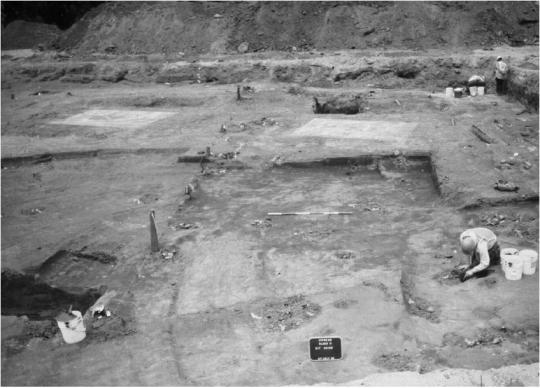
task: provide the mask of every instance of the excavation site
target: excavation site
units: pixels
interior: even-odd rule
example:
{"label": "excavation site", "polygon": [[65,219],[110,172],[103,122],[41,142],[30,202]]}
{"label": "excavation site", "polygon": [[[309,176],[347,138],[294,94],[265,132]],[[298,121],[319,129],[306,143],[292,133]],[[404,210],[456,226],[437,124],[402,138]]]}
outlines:
{"label": "excavation site", "polygon": [[294,2],[28,2],[2,1],[1,99],[1,385],[10,386],[539,386],[538,169],[538,2]]}

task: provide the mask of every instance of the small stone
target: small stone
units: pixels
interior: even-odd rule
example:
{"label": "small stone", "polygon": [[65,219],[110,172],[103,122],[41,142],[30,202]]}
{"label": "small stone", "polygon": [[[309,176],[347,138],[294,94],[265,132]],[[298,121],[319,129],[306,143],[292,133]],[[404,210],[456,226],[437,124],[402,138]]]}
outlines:
{"label": "small stone", "polygon": [[238,46],[237,51],[242,54],[242,53],[246,53],[248,51],[249,45],[247,42],[243,42]]}
{"label": "small stone", "polygon": [[465,342],[468,347],[472,347],[476,345],[477,343],[477,342],[473,340],[465,339]]}
{"label": "small stone", "polygon": [[436,310],[431,306],[429,306],[426,311],[427,311],[431,313],[432,313]]}

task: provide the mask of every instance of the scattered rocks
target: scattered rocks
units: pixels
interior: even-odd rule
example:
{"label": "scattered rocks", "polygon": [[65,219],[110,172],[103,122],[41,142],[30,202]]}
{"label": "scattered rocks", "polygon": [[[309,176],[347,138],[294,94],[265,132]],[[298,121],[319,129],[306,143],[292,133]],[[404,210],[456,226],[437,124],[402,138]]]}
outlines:
{"label": "scattered rocks", "polygon": [[490,330],[484,328],[476,338],[472,339],[465,338],[464,341],[466,347],[473,347],[481,345],[496,345],[501,344],[503,340],[502,337],[495,334]]}
{"label": "scattered rocks", "polygon": [[338,259],[343,260],[347,260],[354,259],[356,256],[354,252],[346,250],[341,250],[334,253],[334,254]]}
{"label": "scattered rocks", "polygon": [[272,227],[272,219],[269,217],[267,217],[263,220],[259,220],[259,219],[255,220],[250,224],[253,226],[255,226],[261,228],[267,228]]}
{"label": "scattered rocks", "polygon": [[519,185],[518,187],[515,183],[504,180],[498,180],[494,185],[495,190],[496,190],[504,192],[517,192],[519,189]]}
{"label": "scattered rocks", "polygon": [[42,213],[45,209],[44,207],[37,207],[35,208],[23,209],[19,212],[23,215],[30,216],[34,216]]}
{"label": "scattered rocks", "polygon": [[273,302],[265,304],[260,312],[252,313],[252,318],[253,315],[262,317],[261,323],[263,324],[266,330],[282,332],[294,329],[311,320],[321,312],[321,307],[314,303],[308,302],[303,295],[296,295],[279,302]]}
{"label": "scattered rocks", "polygon": [[278,122],[277,121],[270,118],[264,117],[260,118],[262,119],[251,121],[250,124],[266,127],[267,126],[274,126],[278,125]]}
{"label": "scattered rocks", "polygon": [[198,226],[194,224],[186,223],[181,223],[174,225],[172,228],[175,230],[186,230],[198,228]]}
{"label": "scattered rocks", "polygon": [[172,251],[164,250],[164,249],[160,251],[160,255],[162,259],[167,260],[173,260],[176,255],[176,250],[170,250]]}
{"label": "scattered rocks", "polygon": [[498,214],[496,213],[492,215],[485,215],[485,216],[481,218],[481,222],[486,225],[491,226],[496,226],[505,222],[507,218],[505,214]]}

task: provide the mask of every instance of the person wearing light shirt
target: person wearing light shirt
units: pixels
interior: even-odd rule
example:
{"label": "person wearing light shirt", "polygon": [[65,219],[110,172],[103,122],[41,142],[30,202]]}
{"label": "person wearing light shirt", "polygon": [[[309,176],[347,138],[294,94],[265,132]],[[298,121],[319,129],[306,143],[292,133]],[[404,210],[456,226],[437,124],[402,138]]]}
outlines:
{"label": "person wearing light shirt", "polygon": [[462,232],[459,238],[462,252],[469,257],[469,265],[460,266],[464,269],[467,268],[465,273],[462,276],[461,280],[464,281],[474,276],[481,276],[487,274],[487,267],[500,264],[500,248],[495,234],[490,229],[479,227],[466,230]]}
{"label": "person wearing light shirt", "polygon": [[502,94],[506,94],[507,88],[508,65],[503,61],[501,56],[498,56],[495,66],[496,89],[497,94],[501,95]]}

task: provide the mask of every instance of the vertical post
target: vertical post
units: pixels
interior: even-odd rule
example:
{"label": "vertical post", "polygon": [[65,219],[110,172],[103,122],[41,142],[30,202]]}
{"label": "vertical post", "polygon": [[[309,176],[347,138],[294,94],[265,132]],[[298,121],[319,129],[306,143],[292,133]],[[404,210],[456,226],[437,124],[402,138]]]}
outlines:
{"label": "vertical post", "polygon": [[151,210],[150,213],[149,217],[150,225],[150,240],[151,252],[158,252],[159,250],[159,245],[156,227],[155,222],[155,214],[154,210]]}

